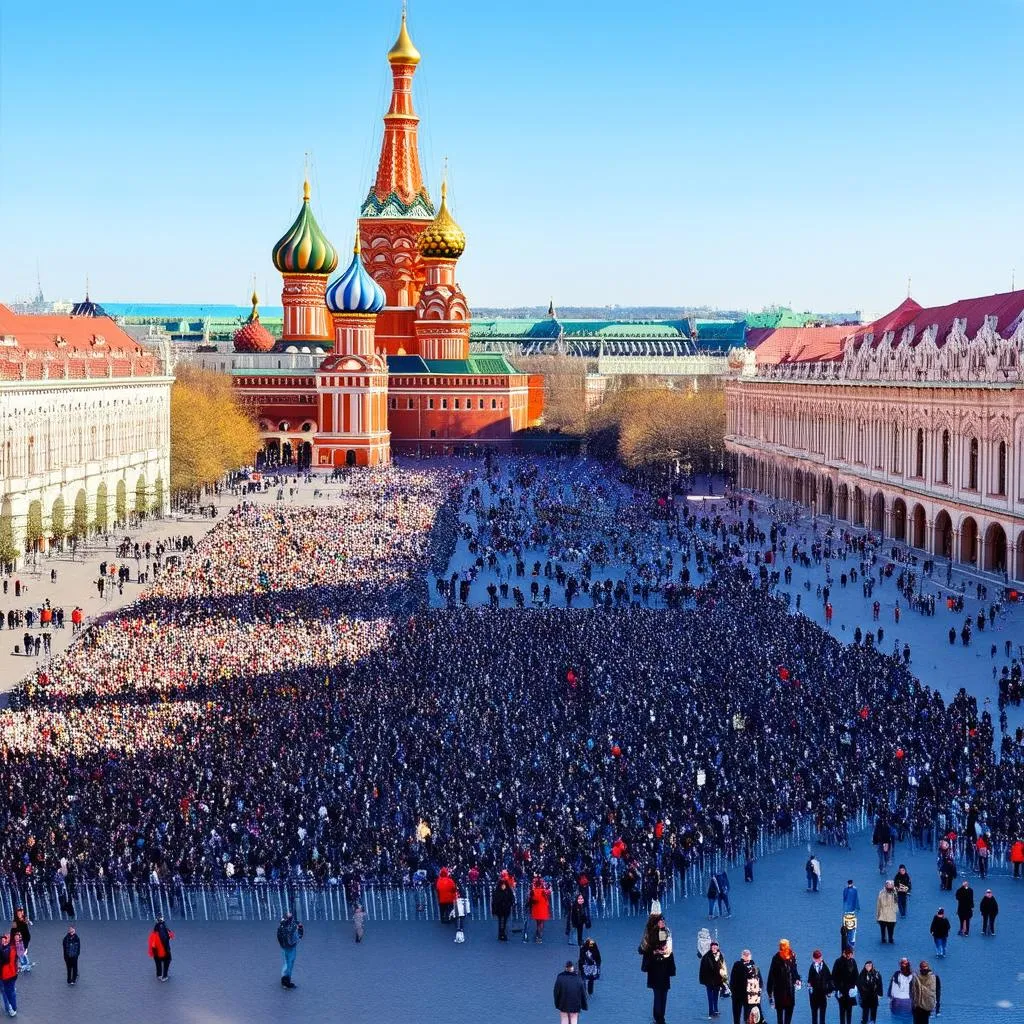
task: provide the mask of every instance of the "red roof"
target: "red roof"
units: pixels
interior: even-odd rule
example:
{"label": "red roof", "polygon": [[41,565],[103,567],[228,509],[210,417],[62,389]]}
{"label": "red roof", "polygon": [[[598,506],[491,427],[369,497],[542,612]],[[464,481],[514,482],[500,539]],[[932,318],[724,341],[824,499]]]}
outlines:
{"label": "red roof", "polygon": [[966,334],[971,338],[984,326],[986,316],[997,316],[997,331],[1005,337],[1013,333],[1024,312],[1024,290],[995,294],[976,298],[962,299],[944,306],[923,308],[910,297],[888,315],[859,329],[854,336],[858,343],[868,333],[874,333],[873,344],[877,345],[887,331],[894,330],[896,342],[906,327],[914,325],[914,344],[920,340],[925,330],[937,324],[936,344],[942,346],[957,319],[966,319]]}
{"label": "red roof", "polygon": [[109,318],[89,316],[16,314],[0,303],[0,379],[87,378],[110,376],[133,376],[157,373],[156,357]]}
{"label": "red roof", "polygon": [[850,325],[826,326],[787,327],[767,329],[767,335],[759,339],[754,353],[757,365],[772,365],[780,363],[834,360],[842,357],[843,341],[850,333]]}

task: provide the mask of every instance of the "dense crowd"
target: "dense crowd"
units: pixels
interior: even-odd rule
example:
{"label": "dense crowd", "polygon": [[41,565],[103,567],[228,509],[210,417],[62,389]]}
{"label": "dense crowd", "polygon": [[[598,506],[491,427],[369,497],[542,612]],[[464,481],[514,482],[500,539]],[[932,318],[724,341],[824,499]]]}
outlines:
{"label": "dense crowd", "polygon": [[[0,713],[0,748],[7,785],[0,803],[0,868],[7,877],[218,880],[232,878],[436,877],[443,865],[459,874],[626,878],[637,899],[655,894],[665,877],[716,850],[738,853],[763,830],[789,829],[796,815],[814,814],[823,834],[843,838],[849,817],[862,805],[924,842],[938,829],[1017,838],[1024,827],[1024,768],[1015,756],[993,757],[994,722],[965,691],[948,704],[914,678],[905,660],[866,640],[844,644],[774,595],[786,562],[816,556],[738,499],[696,512],[565,460],[531,464],[502,459],[466,469],[405,469],[348,477],[330,505],[243,503],[127,608],[42,672],[27,691],[27,710]],[[447,583],[488,565],[514,579],[518,561],[561,587],[559,607],[464,607]],[[433,575],[445,593],[438,607],[428,608],[427,580]],[[450,562],[458,545],[475,545],[465,567]],[[588,600],[565,601],[570,578]]]}

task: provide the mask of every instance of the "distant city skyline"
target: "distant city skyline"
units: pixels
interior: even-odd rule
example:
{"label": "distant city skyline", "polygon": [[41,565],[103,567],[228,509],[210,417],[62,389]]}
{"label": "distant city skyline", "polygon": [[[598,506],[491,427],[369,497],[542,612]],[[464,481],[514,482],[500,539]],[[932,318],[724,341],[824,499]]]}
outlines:
{"label": "distant city skyline", "polygon": [[[414,85],[424,171],[436,199],[443,156],[449,156],[451,200],[469,241],[459,276],[473,307],[562,306],[670,306],[752,310],[779,303],[798,310],[886,312],[911,291],[924,305],[1008,289],[1020,259],[1016,116],[1018,48],[1024,17],[1020,0],[867,2],[833,10],[802,0],[767,7],[741,0],[727,8],[649,0],[640,14],[608,0],[482,5],[460,0],[411,0],[408,24],[423,58]],[[0,298],[13,301],[35,294],[37,266],[47,298],[80,298],[90,277],[92,297],[102,302],[245,304],[254,276],[263,303],[280,305],[280,279],[270,264],[270,250],[296,214],[307,151],[317,220],[340,251],[346,251],[375,167],[390,79],[384,56],[397,31],[402,4],[389,0],[351,10],[310,0],[299,15],[262,0],[145,9],[117,0],[89,9],[60,0],[45,6],[0,6],[0,220],[6,243],[0,270]]]}

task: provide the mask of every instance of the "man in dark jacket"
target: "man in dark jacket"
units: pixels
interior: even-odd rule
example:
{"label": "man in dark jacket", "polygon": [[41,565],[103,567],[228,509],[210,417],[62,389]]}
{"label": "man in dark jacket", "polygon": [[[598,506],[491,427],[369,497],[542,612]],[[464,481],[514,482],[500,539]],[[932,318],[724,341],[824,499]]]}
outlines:
{"label": "man in dark jacket", "polygon": [[733,964],[730,974],[729,985],[731,992],[733,1024],[747,1024],[752,1006],[756,1006],[760,1012],[763,982],[760,970],[753,960],[750,949],[744,949],[741,954],[741,958]]}
{"label": "man in dark jacket", "polygon": [[557,976],[554,986],[554,1004],[560,1015],[560,1024],[578,1024],[579,1012],[588,1009],[586,988],[580,976],[576,973],[573,961],[567,960],[563,971]]}
{"label": "man in dark jacket", "polygon": [[507,928],[514,904],[514,898],[511,888],[503,878],[492,895],[491,907],[492,913],[498,920],[498,941],[508,941]]}
{"label": "man in dark jacket", "polygon": [[588,908],[584,896],[580,893],[571,905],[567,915],[566,926],[566,935],[568,936],[571,930],[575,929],[578,947],[583,947],[583,930],[592,927]]}
{"label": "man in dark jacket", "polygon": [[821,950],[815,950],[812,955],[812,962],[808,970],[807,980],[811,1013],[811,1024],[825,1024],[828,999],[834,989],[830,970],[823,960],[823,956]]}
{"label": "man in dark jacket", "polygon": [[863,1024],[876,1021],[879,1004],[883,991],[883,982],[882,977],[875,967],[872,960],[867,960],[856,981],[862,1012],[861,1020]]}
{"label": "man in dark jacket", "polygon": [[282,919],[277,930],[277,940],[281,949],[282,961],[281,986],[287,989],[292,989],[298,987],[292,982],[291,977],[294,967],[299,942],[304,934],[304,929],[302,924],[295,921],[293,913],[289,910]]}
{"label": "man in dark jacket", "polygon": [[857,982],[859,973],[858,966],[854,958],[853,951],[850,947],[846,947],[840,957],[835,960],[832,969],[832,981],[834,985],[840,1012],[840,1024],[852,1024],[852,1013],[857,1001]]}
{"label": "man in dark jacket", "polygon": [[973,917],[974,901],[974,891],[966,878],[962,883],[960,888],[956,890],[955,896],[957,904],[957,914],[960,924],[958,935],[965,937],[969,935],[971,918]]}
{"label": "man in dark jacket", "polygon": [[944,909],[940,907],[933,918],[930,928],[930,933],[932,936],[935,944],[937,956],[944,959],[946,952],[946,946],[951,927],[949,920],[945,915]]}
{"label": "man in dark jacket", "polygon": [[68,985],[75,985],[78,977],[78,964],[81,948],[81,942],[74,926],[69,926],[68,930],[62,941],[63,956],[66,967]]}
{"label": "man in dark jacket", "polygon": [[998,904],[991,889],[987,889],[979,904],[979,908],[982,919],[983,935],[995,936],[995,919],[998,913]]}

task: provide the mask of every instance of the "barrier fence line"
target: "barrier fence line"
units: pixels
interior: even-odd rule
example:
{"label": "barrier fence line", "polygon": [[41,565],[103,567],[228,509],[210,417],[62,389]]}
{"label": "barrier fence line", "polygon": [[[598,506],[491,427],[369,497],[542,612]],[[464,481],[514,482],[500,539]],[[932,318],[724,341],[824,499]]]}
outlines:
{"label": "barrier fence line", "polygon": [[[193,884],[112,883],[108,881],[82,882],[69,889],[62,883],[13,883],[0,880],[0,914],[12,920],[16,906],[25,906],[32,920],[153,920],[158,914],[170,919],[201,921],[275,921],[290,909],[306,921],[349,921],[356,901],[362,904],[369,921],[440,921],[441,914],[433,884],[359,883],[349,888],[340,883],[324,884],[290,880]],[[711,873],[743,865],[743,851],[736,847],[729,857],[721,851],[697,852],[692,862],[662,878],[657,895],[664,907],[692,898],[705,899]],[[590,906],[592,919],[646,917],[652,894],[639,887],[627,893],[615,874],[606,882],[600,877],[593,879]],[[751,844],[757,860],[774,853],[820,844],[823,838],[811,816],[796,819],[790,832],[773,833],[763,829]],[[490,919],[493,882],[478,881],[466,885],[471,919]],[[960,836],[949,844],[960,875],[969,870],[981,876],[981,865],[973,844]],[[513,921],[518,932],[529,923],[528,882],[522,882],[514,891]],[[1012,870],[1008,843],[995,843],[985,873],[1004,875]],[[870,818],[862,808],[849,823],[851,835],[870,836]],[[564,923],[566,908],[557,884],[551,892],[551,919]],[[935,850],[936,829],[923,844],[908,836],[910,847]],[[75,912],[73,917],[66,912],[69,900]]]}

